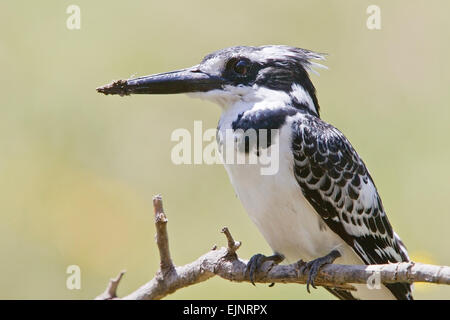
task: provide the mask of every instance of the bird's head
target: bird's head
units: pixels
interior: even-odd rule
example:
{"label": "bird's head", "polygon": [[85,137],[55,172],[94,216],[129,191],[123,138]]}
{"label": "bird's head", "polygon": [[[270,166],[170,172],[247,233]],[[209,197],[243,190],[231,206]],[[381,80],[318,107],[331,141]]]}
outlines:
{"label": "bird's head", "polygon": [[323,55],[307,50],[293,47],[277,45],[255,47],[247,46],[231,47],[214,52],[206,56],[198,65],[185,69],[114,82],[96,89],[98,91],[107,94],[127,95],[132,94],[160,94],[187,93],[219,103],[224,109],[240,101],[249,102],[267,99],[276,99],[281,100],[287,104],[292,104],[318,116],[319,108],[315,90],[308,74],[312,67],[321,65],[310,61],[315,59],[324,60]]}

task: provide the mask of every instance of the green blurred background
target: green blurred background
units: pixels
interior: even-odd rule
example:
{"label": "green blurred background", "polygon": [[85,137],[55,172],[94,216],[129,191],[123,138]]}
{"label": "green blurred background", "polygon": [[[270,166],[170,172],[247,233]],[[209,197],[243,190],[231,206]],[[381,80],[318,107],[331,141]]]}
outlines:
{"label": "green blurred background", "polygon": [[[57,1],[35,2],[10,0],[0,2],[1,115],[0,120],[0,298],[21,299],[91,299],[103,291],[109,279],[123,269],[128,271],[119,288],[119,295],[125,295],[153,277],[158,267],[158,253],[155,245],[151,201],[152,195],[162,192],[169,221],[172,256],[179,265],[192,261],[216,244],[225,245],[225,239],[219,231],[225,224],[243,244],[239,252],[241,257],[248,258],[256,252],[271,253],[270,249],[249,219],[235,196],[224,169],[220,165],[174,166],[170,160],[171,132],[179,127],[192,130],[194,120],[204,120],[204,128],[215,128],[220,114],[219,108],[208,102],[182,96],[157,96],[107,97],[96,93],[95,88],[116,79],[172,70],[197,64],[205,54],[232,45],[285,44],[330,53],[325,64],[330,68],[312,76],[322,108],[322,118],[341,129],[363,157],[375,180],[392,224],[407,245],[413,260],[450,265],[449,236],[450,158],[449,125],[450,41],[450,3],[446,1],[274,1],[270,3],[234,1],[159,2],[155,1]],[[232,283],[218,278],[177,292],[168,298],[269,299],[332,299],[325,290],[319,289],[308,295],[303,285],[255,286]],[[416,284],[416,298],[450,299],[450,287]],[[382,29],[373,31],[366,29],[366,9],[371,3],[381,6]],[[67,290],[66,285],[66,267],[73,264],[81,266],[82,290]],[[81,30],[68,30],[66,9],[71,3],[81,7]]]}

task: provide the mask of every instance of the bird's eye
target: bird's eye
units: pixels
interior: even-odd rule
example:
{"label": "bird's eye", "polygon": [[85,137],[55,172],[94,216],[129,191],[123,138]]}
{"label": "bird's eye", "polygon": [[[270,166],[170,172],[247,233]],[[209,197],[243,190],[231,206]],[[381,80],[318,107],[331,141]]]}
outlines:
{"label": "bird's eye", "polygon": [[246,60],[238,60],[235,64],[233,68],[234,72],[238,73],[236,74],[244,75],[247,73],[249,66],[249,62]]}

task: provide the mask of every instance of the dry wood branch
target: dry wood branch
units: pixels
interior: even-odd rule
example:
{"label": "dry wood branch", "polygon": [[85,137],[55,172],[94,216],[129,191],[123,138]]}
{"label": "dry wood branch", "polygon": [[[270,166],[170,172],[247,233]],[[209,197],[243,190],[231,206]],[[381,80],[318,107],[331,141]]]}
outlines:
{"label": "dry wood branch", "polygon": [[156,230],[156,242],[159,250],[160,258],[160,265],[161,271],[165,272],[169,272],[174,267],[170,256],[169,243],[167,229],[167,224],[168,220],[164,212],[163,208],[161,195],[156,195],[153,199],[154,214]]}
{"label": "dry wood branch", "polygon": [[122,270],[116,278],[112,278],[109,283],[105,291],[100,295],[95,298],[97,300],[110,300],[115,299],[117,298],[117,294],[116,294],[118,286],[122,278],[125,273],[125,270]]}
{"label": "dry wood branch", "polygon": [[[170,257],[167,227],[167,219],[163,210],[161,196],[154,196],[153,202],[155,215],[156,239],[160,255],[160,269],[153,279],[132,293],[122,298],[140,300],[161,299],[179,289],[202,282],[216,275],[227,280],[239,282],[251,282],[245,274],[247,261],[239,259],[236,254],[236,250],[240,247],[241,243],[234,240],[228,228],[224,227],[221,232],[226,236],[228,244],[227,248],[218,248],[214,246],[212,250],[191,263],[183,266],[174,266]],[[438,266],[411,262],[382,265],[346,265],[330,264],[321,268],[315,282],[316,286],[322,286],[354,290],[353,284],[366,284],[375,277],[382,283],[412,282],[424,282],[450,285],[450,266]],[[274,265],[270,262],[265,263],[255,274],[255,283],[292,283],[305,284],[307,280],[307,273],[304,269],[305,264],[302,260],[289,265]],[[115,279],[111,279],[107,290],[96,299],[117,299],[116,290],[124,271]]]}
{"label": "dry wood branch", "polygon": [[235,254],[241,245],[241,242],[237,241],[235,241],[227,227],[223,227],[222,231],[220,232],[224,233],[227,239],[228,243],[228,253],[231,254]]}

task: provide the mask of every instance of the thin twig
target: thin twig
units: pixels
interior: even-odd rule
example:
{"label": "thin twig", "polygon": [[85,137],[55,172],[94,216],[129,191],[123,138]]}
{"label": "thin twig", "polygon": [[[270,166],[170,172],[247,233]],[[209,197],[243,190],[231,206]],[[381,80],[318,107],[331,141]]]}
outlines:
{"label": "thin twig", "polygon": [[119,275],[115,278],[111,278],[105,292],[95,298],[97,300],[111,300],[117,298],[117,289],[120,282],[122,278],[126,271],[124,270],[119,273]]}
{"label": "thin twig", "polygon": [[170,256],[169,243],[167,228],[167,224],[168,220],[164,212],[163,208],[162,199],[161,195],[157,195],[153,197],[153,202],[155,221],[156,231],[156,242],[159,250],[160,258],[160,267],[162,272],[169,272],[174,267]]}
{"label": "thin twig", "polygon": [[230,232],[228,228],[229,227],[223,227],[221,231],[223,233],[224,233],[227,239],[228,243],[228,250],[230,254],[235,254],[241,245],[241,242],[237,241],[235,241]]}

